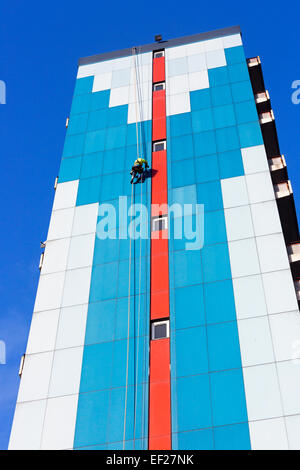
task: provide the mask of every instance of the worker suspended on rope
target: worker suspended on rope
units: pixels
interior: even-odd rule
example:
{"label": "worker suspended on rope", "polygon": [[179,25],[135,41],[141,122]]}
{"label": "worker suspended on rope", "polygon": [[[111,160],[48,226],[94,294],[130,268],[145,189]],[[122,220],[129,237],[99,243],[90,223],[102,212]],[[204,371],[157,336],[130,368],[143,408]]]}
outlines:
{"label": "worker suspended on rope", "polygon": [[[145,169],[149,168],[148,161],[142,158],[137,158],[134,163],[134,164],[130,173],[132,176],[131,180],[131,184],[133,183],[135,178],[137,178],[136,181],[136,183],[140,182],[145,170]],[[144,166],[145,164],[145,168]]]}

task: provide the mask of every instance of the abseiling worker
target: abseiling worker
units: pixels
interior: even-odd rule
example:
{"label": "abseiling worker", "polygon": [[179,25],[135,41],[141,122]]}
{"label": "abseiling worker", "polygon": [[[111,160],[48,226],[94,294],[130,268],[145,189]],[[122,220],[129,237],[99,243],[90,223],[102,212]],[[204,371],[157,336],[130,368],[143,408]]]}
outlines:
{"label": "abseiling worker", "polygon": [[148,161],[142,158],[137,158],[134,163],[134,164],[130,173],[132,176],[131,180],[131,184],[133,183],[135,178],[137,178],[136,181],[136,183],[140,182],[145,169],[149,168]]}

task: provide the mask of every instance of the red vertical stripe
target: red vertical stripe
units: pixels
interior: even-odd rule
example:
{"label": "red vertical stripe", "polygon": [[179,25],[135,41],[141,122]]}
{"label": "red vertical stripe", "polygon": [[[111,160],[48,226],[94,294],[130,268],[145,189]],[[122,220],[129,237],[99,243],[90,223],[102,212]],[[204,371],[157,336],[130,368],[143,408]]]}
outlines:
{"label": "red vertical stripe", "polygon": [[151,320],[169,317],[169,274],[168,251],[168,244],[167,231],[160,231],[159,234],[160,238],[152,238],[151,243]]}
{"label": "red vertical stripe", "polygon": [[170,372],[169,368],[170,358],[170,343],[169,338],[165,339],[155,340],[150,342],[150,395],[149,414],[150,428],[151,432],[149,436],[149,449],[154,450],[166,449],[171,449],[171,427],[170,388]]}
{"label": "red vertical stripe", "polygon": [[162,90],[153,92],[153,108],[152,127],[153,141],[161,140],[166,138],[166,99],[165,90]]}
{"label": "red vertical stripe", "polygon": [[[171,405],[170,382],[170,342],[169,338],[150,341],[150,375],[149,398],[149,450],[171,450]],[[151,320],[169,318],[169,271],[168,248],[168,229],[151,233]],[[167,215],[167,156],[166,151],[152,152],[152,179],[151,216]],[[166,140],[166,97],[165,90],[153,91],[152,141]],[[165,58],[153,58],[153,83],[165,81]]]}
{"label": "red vertical stripe", "polygon": [[159,152],[154,152],[152,155],[152,216],[156,216],[160,214],[165,214],[165,209],[164,212],[159,211],[159,205],[167,204],[167,187],[166,183],[167,179],[167,170],[166,151],[161,151]]}
{"label": "red vertical stripe", "polygon": [[153,61],[153,83],[162,82],[166,81],[165,80],[165,57],[162,57],[158,58],[154,58]]}

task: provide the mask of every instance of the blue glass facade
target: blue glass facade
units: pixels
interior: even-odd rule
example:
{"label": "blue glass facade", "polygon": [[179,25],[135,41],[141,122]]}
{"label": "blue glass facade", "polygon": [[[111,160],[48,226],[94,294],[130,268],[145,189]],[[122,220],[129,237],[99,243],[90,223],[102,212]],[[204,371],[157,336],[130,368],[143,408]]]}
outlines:
{"label": "blue glass facade", "polygon": [[[172,405],[174,409],[172,427],[174,448],[203,446],[196,441],[202,435],[208,448],[232,448],[232,438],[236,448],[250,448],[250,444],[240,350],[220,179],[244,175],[241,148],[262,145],[262,138],[249,77],[242,46],[225,49],[227,66],[208,70],[210,88],[190,92],[191,112],[168,116],[168,176],[169,200],[175,203],[205,204],[205,241],[202,251],[185,251],[185,240],[170,240],[171,329],[174,333],[171,337]],[[129,252],[129,240],[100,240],[96,238],[94,256],[74,448],[100,445],[106,448],[122,443],[124,414],[121,404],[124,400],[125,388]],[[118,209],[118,196],[130,195],[128,171],[136,156],[136,125],[127,123],[128,105],[109,108],[109,91],[92,93],[92,81],[87,77],[77,80],[59,178],[59,182],[80,179],[76,205],[110,202]],[[134,397],[138,385],[138,402],[136,406],[144,409],[144,424],[139,420],[136,431],[137,447],[146,448],[147,422],[148,341],[149,303],[149,244],[143,241],[141,299],[138,298],[139,242],[135,240],[133,250],[137,253],[132,268],[132,311],[135,318],[130,326],[132,335],[127,413],[132,424]],[[143,122],[144,148],[148,161],[151,161],[151,122]],[[140,367],[137,383],[133,367],[139,346]],[[133,448],[132,427],[129,423],[126,448]],[[150,179],[144,189],[143,203],[149,204]],[[137,313],[139,300],[141,323],[137,332]],[[190,306],[187,316],[186,301]]]}
{"label": "blue glass facade", "polygon": [[[250,441],[240,348],[222,196],[220,180],[244,175],[244,171],[241,148],[261,145],[263,142],[243,48],[243,46],[225,49],[227,66],[208,70],[210,88],[190,92],[191,112],[168,117],[169,198],[174,202],[190,202],[205,205],[205,222],[204,245],[201,251],[185,251],[183,241],[171,239],[170,246],[171,325],[173,332],[171,336],[171,358],[173,419],[172,424],[173,448],[250,449]],[[184,197],[187,190],[190,198]]]}
{"label": "blue glass facade", "polygon": [[[95,243],[82,370],[74,448],[123,448],[123,426],[125,410],[126,361],[127,341],[129,257],[130,239],[118,239],[119,222],[116,218],[116,227],[112,227],[111,238],[104,240],[95,239]],[[109,203],[119,211],[119,196],[128,196],[128,206],[131,202],[131,189],[129,171],[136,157],[136,124],[127,125],[128,105],[109,108],[109,90],[92,94],[92,80],[88,77],[77,80],[59,176],[59,183],[79,179],[77,206],[101,202]],[[131,265],[129,370],[127,408],[127,425],[125,449],[147,449],[148,405],[149,303],[150,281],[149,259],[150,249],[148,240],[133,240],[131,249],[134,261]],[[144,155],[151,163],[151,122],[141,123]],[[150,181],[148,179],[143,187],[143,193],[137,192],[134,196],[133,203],[143,203],[149,208]],[[142,258],[138,256],[142,242]],[[137,421],[134,427],[134,413]]]}

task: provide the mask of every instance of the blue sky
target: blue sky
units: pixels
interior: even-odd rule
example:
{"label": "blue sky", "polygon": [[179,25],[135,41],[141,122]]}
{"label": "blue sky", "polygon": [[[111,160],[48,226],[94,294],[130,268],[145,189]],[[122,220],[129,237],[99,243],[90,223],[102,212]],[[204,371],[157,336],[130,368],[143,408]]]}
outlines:
{"label": "blue sky", "polygon": [[7,447],[19,381],[18,372],[20,357],[25,351],[39,273],[38,266],[40,251],[39,242],[46,238],[53,196],[53,183],[58,172],[65,134],[65,120],[69,112],[76,74],[77,58],[93,54],[152,42],[154,35],[160,33],[166,39],[240,24],[247,57],[261,55],[266,86],[270,93],[277,124],[281,150],[285,155],[294,191],[297,209],[300,215],[299,138],[300,105],[292,105],[292,81],[300,79],[299,28],[300,3],[290,2],[285,9],[277,2],[253,0],[249,2],[216,0],[209,2],[191,0],[182,4],[168,0],[156,3],[129,1],[101,2],[94,0],[76,2],[67,0],[47,2],[20,0],[2,3],[0,40],[1,44],[0,79],[5,81],[7,86],[7,105],[0,105],[1,193],[1,235],[0,292],[1,298],[0,339],[7,343],[7,365],[0,365],[0,450]]}

